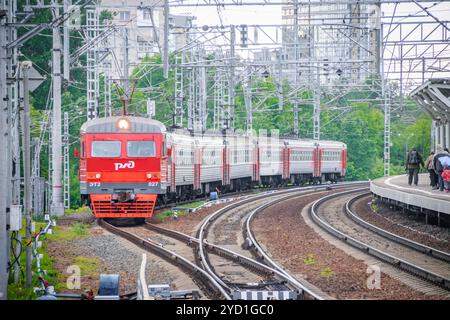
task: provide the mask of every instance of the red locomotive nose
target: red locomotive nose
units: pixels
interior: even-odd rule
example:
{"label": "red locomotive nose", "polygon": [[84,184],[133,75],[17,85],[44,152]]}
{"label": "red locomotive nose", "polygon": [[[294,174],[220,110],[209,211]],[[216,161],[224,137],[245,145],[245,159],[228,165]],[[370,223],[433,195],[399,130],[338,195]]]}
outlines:
{"label": "red locomotive nose", "polygon": [[80,194],[89,199],[94,213],[96,217],[118,217],[141,218],[151,217],[156,203],[157,195],[163,192],[161,186],[161,164],[163,133],[165,129],[161,123],[147,118],[127,117],[113,117],[92,120],[86,123],[82,128],[80,160]]}

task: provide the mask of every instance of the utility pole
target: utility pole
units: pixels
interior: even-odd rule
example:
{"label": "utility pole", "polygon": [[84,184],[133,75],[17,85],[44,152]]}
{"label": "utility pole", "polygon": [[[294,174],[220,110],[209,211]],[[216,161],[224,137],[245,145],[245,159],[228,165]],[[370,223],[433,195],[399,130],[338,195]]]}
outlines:
{"label": "utility pole", "polygon": [[[63,58],[64,64],[64,68],[63,69],[64,75],[64,79],[67,81],[71,80],[70,79],[70,48],[69,27],[69,19],[68,19],[64,22],[63,35],[63,47],[64,51],[63,52],[64,60]],[[63,7],[63,12],[65,15],[68,11],[71,4],[71,0],[64,0]]]}
{"label": "utility pole", "polygon": [[129,89],[129,85],[128,72],[129,74],[128,61],[129,48],[128,37],[128,28],[124,27],[124,53],[123,66],[124,86],[124,91],[125,95],[128,95]]}
{"label": "utility pole", "polygon": [[[52,139],[52,161],[53,165],[52,180],[52,194],[51,215],[63,215],[64,213],[61,172],[62,166],[62,149],[61,126],[61,41],[60,37],[59,26],[53,26],[53,43],[52,64],[53,68],[52,72],[53,84],[53,104]],[[57,1],[53,1],[53,19],[59,19],[59,7]]]}
{"label": "utility pole", "polygon": [[128,63],[129,45],[128,38],[128,29],[126,26],[123,30],[124,42],[124,47],[123,68],[123,78],[124,76],[123,82],[124,86],[123,91],[122,101],[123,105],[123,114],[126,115],[128,111],[129,93],[130,95],[129,88],[129,81],[128,74],[129,70]]}
{"label": "utility pole", "polygon": [[318,62],[317,64],[316,77],[316,83],[314,87],[314,99],[313,120],[313,139],[316,140],[320,140],[320,116],[321,112],[320,99],[320,66]]}
{"label": "utility pole", "polygon": [[295,61],[294,74],[294,85],[295,97],[293,110],[294,112],[294,133],[297,138],[299,135],[299,126],[298,93],[298,66],[297,62],[299,58],[298,49],[298,32],[299,34],[298,25],[298,0],[294,0],[294,25],[293,29],[294,43],[294,57]]}
{"label": "utility pole", "polygon": [[[7,224],[7,214],[8,210],[7,195],[10,184],[8,180],[8,165],[10,160],[7,152],[0,152],[0,300],[7,299],[7,295],[8,275],[7,271],[9,254]],[[0,103],[0,146],[6,146],[8,142],[8,125],[7,86],[6,59],[7,52],[6,45],[7,44],[6,37],[7,28],[5,24],[8,17],[0,17]],[[4,1],[0,5],[0,9],[5,10],[8,8]]]}
{"label": "utility pole", "polygon": [[[383,148],[384,154],[383,158],[384,170],[384,176],[390,176],[390,132],[391,110],[390,101],[388,101],[388,95],[386,85],[386,81],[384,77],[384,50],[382,49],[378,52],[380,61],[379,68],[379,73],[381,80],[381,95],[383,100],[384,114],[384,143]],[[380,39],[381,42],[383,38],[383,27],[381,24],[379,33]],[[382,44],[382,42],[379,43]]]}
{"label": "utility pole", "polygon": [[[30,177],[31,173],[30,166],[31,168],[30,143],[30,134],[31,120],[29,94],[29,71],[32,65],[30,61],[23,61],[21,64],[21,70],[23,74],[23,105],[22,118],[23,146],[24,185],[24,210],[26,221],[26,240],[28,244],[31,240],[31,227],[32,223],[31,204],[31,181]],[[32,263],[33,259],[31,246],[29,245],[26,249],[26,286],[31,288],[32,280]]]}
{"label": "utility pole", "polygon": [[110,73],[111,69],[109,67],[106,73],[105,71],[104,78],[105,88],[104,92],[105,98],[104,96],[105,104],[105,108],[104,113],[105,111],[105,117],[111,117],[112,115],[112,111],[111,92],[111,86]]}
{"label": "utility pole", "polygon": [[[187,75],[188,75],[186,82],[189,84],[188,93],[189,91],[188,98],[189,96],[187,105],[188,109],[187,124],[187,130],[194,130],[194,120],[195,88],[196,77],[195,66],[188,69]],[[190,49],[189,60],[190,63],[194,63],[196,58],[195,50],[195,46],[193,44]],[[194,37],[190,35],[190,31],[188,31],[188,43],[193,41]]]}
{"label": "utility pole", "polygon": [[234,68],[235,60],[235,26],[231,24],[230,35],[230,76],[229,80],[228,101],[228,107],[226,120],[227,122],[227,128],[233,129],[234,127],[233,122],[234,124],[234,115],[235,93],[235,66]]}
{"label": "utility pole", "polygon": [[252,87],[251,70],[249,66],[248,73],[248,74],[245,80],[245,83],[243,83],[244,97],[246,109],[247,117],[246,129],[249,134],[252,130],[253,116],[252,95]]}
{"label": "utility pole", "polygon": [[169,4],[168,0],[164,0],[164,34],[163,55],[163,66],[164,78],[168,79],[169,71]]}

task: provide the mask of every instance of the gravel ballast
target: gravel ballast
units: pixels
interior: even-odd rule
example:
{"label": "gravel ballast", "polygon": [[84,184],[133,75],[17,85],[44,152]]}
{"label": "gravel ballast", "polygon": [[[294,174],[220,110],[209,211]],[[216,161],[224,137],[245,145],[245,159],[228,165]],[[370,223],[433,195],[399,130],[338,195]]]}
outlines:
{"label": "gravel ballast", "polygon": [[320,197],[330,193],[317,193],[317,194],[281,202],[266,209],[257,216],[253,223],[253,229],[258,241],[266,248],[273,258],[295,275],[303,278],[332,296],[341,299],[439,299],[440,297],[422,294],[412,289],[400,282],[383,273],[381,275],[381,289],[369,289],[367,285],[367,264],[347,254],[321,237],[305,223],[300,213],[309,204]]}
{"label": "gravel ballast", "polygon": [[371,195],[359,199],[352,205],[352,211],[365,221],[378,227],[395,234],[420,243],[443,251],[449,253],[450,253],[450,229],[439,227],[435,225],[425,224],[424,222],[416,220],[415,215],[402,214],[401,211],[395,211],[384,205],[377,205],[377,212],[373,211],[370,205],[373,200]]}
{"label": "gravel ballast", "polygon": [[81,274],[81,287],[78,291],[62,288],[62,291],[71,293],[80,292],[91,288],[97,294],[99,276],[101,273],[110,274],[120,274],[120,293],[124,294],[136,291],[138,272],[139,272],[143,253],[147,253],[146,279],[148,284],[170,284],[172,290],[183,289],[197,289],[197,286],[182,271],[148,252],[139,248],[128,241],[110,233],[98,226],[93,226],[90,230],[89,236],[79,239],[60,241],[49,241],[48,246],[48,251],[54,262],[55,269],[60,270],[62,282],[65,282],[70,275],[67,271],[68,266],[77,265],[77,258],[82,257],[96,262],[95,269],[87,273]]}

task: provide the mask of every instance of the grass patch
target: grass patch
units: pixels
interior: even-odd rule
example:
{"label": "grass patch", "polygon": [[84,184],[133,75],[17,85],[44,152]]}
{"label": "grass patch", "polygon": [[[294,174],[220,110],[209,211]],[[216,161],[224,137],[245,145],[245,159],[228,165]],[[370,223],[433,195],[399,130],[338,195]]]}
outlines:
{"label": "grass patch", "polygon": [[159,222],[163,222],[167,219],[173,216],[173,212],[170,210],[166,210],[166,211],[159,213],[154,216]]}
{"label": "grass patch", "polygon": [[88,235],[89,229],[89,225],[79,222],[77,222],[73,224],[71,228],[74,233],[79,236],[83,236]]}
{"label": "grass patch", "polygon": [[377,203],[376,199],[373,199],[370,204],[370,206],[373,212],[378,213],[379,209],[378,203]]}
{"label": "grass patch", "polygon": [[[163,222],[169,218],[172,218],[174,215],[174,211],[170,210],[166,210],[154,216],[159,222]],[[196,208],[206,203],[208,201],[198,201],[194,202],[178,206],[176,207],[181,208],[188,208],[186,209]],[[176,212],[178,216],[183,216],[188,214],[190,210],[177,210]]]}
{"label": "grass patch", "polygon": [[64,213],[66,214],[83,213],[91,213],[91,209],[87,206],[83,206],[75,209],[65,209]]}
{"label": "grass patch", "polygon": [[68,241],[82,238],[88,235],[89,231],[90,225],[79,222],[75,222],[71,227],[59,227],[57,226],[53,228],[53,234],[48,236],[49,239],[55,241]]}
{"label": "grass patch", "polygon": [[200,206],[206,203],[208,201],[197,201],[195,202],[189,203],[182,205],[176,207],[187,208],[195,208]]}
{"label": "grass patch", "polygon": [[91,257],[79,256],[73,259],[74,265],[77,265],[80,269],[82,277],[83,276],[87,276],[92,275],[96,273],[100,266],[100,260],[95,257]]}
{"label": "grass patch", "polygon": [[322,277],[329,278],[335,275],[335,273],[330,267],[326,267],[326,268],[322,270],[320,274]]}
{"label": "grass patch", "polygon": [[303,259],[304,264],[308,265],[312,265],[316,263],[316,259],[314,255],[312,254],[308,254],[304,259],[304,261]]}

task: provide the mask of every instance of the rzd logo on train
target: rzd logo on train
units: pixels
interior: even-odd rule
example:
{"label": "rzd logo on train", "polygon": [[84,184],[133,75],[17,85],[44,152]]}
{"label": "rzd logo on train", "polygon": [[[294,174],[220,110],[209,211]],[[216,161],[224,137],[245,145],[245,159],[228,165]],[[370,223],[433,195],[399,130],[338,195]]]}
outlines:
{"label": "rzd logo on train", "polygon": [[135,167],[135,162],[133,161],[129,161],[125,163],[114,163],[115,167],[116,172],[117,171],[121,169],[127,169],[125,168],[132,169]]}

